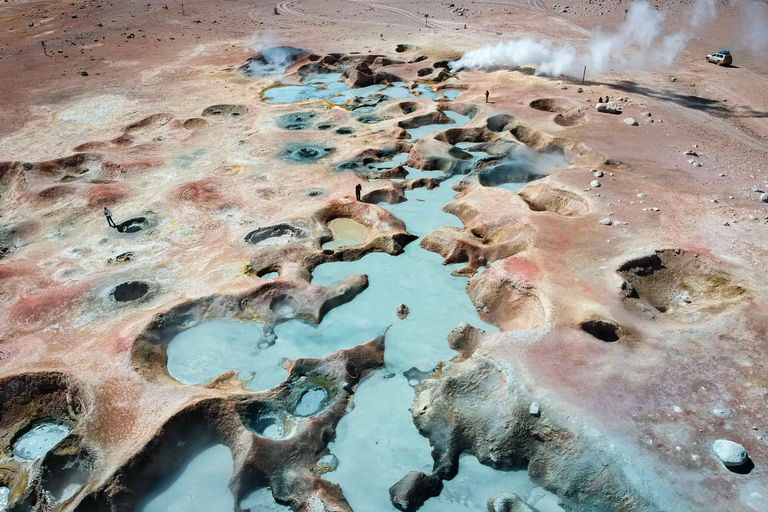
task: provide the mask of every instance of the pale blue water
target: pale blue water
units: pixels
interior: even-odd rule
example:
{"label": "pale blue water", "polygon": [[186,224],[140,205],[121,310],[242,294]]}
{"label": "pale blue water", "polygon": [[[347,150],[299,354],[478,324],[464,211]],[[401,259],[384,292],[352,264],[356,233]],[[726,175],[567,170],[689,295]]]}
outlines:
{"label": "pale blue water", "polygon": [[227,487],[233,471],[233,460],[231,452],[227,446],[219,444],[206,449],[192,457],[179,472],[162,480],[139,508],[140,512],[232,512],[234,508],[234,497]]}
{"label": "pale blue water", "polygon": [[446,110],[445,113],[453,122],[444,124],[431,124],[422,126],[417,128],[407,129],[406,131],[411,135],[411,139],[414,140],[427,136],[435,132],[462,126],[469,122],[470,118],[452,111]]}
{"label": "pale blue water", "polygon": [[346,84],[337,81],[341,78],[342,73],[328,73],[314,76],[304,81],[304,85],[292,86],[281,86],[269,88],[263,92],[262,98],[265,103],[296,103],[303,100],[326,99],[333,103],[342,104],[355,98],[363,98],[375,92],[380,92],[393,99],[412,98],[418,96],[424,97],[434,100],[440,97],[439,93],[433,92],[427,84],[419,84],[414,90],[419,94],[414,94],[408,90],[403,82],[397,82],[390,85],[382,84],[377,84],[365,87],[350,89]]}
{"label": "pale blue water", "polygon": [[459,94],[463,92],[462,90],[447,89],[442,91],[443,95],[445,96],[451,101],[455,100],[455,99]]}
{"label": "pale blue water", "polygon": [[[336,439],[328,448],[338,459],[338,468],[324,477],[340,485],[355,512],[376,512],[393,510],[387,489],[410,471],[430,472],[433,464],[429,443],[414,427],[409,409],[417,380],[410,381],[402,373],[412,368],[429,372],[438,362],[455,357],[446,340],[449,331],[463,321],[494,333],[498,329],[481,321],[464,289],[469,279],[450,275],[464,264],[442,266],[442,256],[422,249],[418,240],[410,243],[399,257],[374,252],[355,262],[333,262],[320,265],[313,271],[313,284],[332,285],[352,274],[367,274],[370,286],[353,300],[330,311],[319,325],[298,321],[288,321],[275,326],[276,341],[269,346],[259,324],[222,321],[204,323],[176,336],[168,346],[168,370],[174,378],[186,383],[202,383],[227,370],[238,369],[250,389],[259,390],[275,386],[286,377],[283,361],[300,357],[318,358],[365,342],[386,331],[385,369],[378,371],[359,385],[354,398],[354,408],[339,421]],[[487,498],[499,492],[516,492],[526,499],[544,496],[551,501],[552,496],[535,489],[525,471],[503,472],[481,465],[472,457],[462,457],[459,475],[446,485],[442,495],[425,503],[424,512],[484,510]],[[409,232],[421,237],[442,226],[463,227],[459,219],[441,210],[457,194],[451,188],[462,176],[451,176],[432,191],[423,188],[407,192],[408,202],[385,206],[394,215],[404,221]],[[274,88],[265,92],[266,102],[292,102],[318,94],[337,102],[384,88],[347,90],[332,81],[333,76],[323,75],[303,86]],[[266,511],[287,509],[274,503],[268,489],[258,489],[240,504]],[[453,123],[429,125],[408,131],[415,140],[436,131],[464,125],[470,118],[446,110]],[[312,391],[296,412],[312,414],[326,398],[321,391]],[[374,167],[387,168],[404,162],[408,154],[401,154]],[[411,311],[405,320],[397,319],[396,307],[403,302]],[[409,169],[410,177],[443,173]],[[472,152],[477,159],[488,155],[482,152]],[[560,511],[559,508],[542,508],[542,512]],[[228,467],[231,473],[231,456],[227,449]],[[332,92],[317,88],[325,83]],[[466,149],[475,143],[462,143]]]}
{"label": "pale blue water", "polygon": [[7,487],[0,487],[0,512],[7,510],[9,502],[10,496],[10,489]]}
{"label": "pale blue water", "polygon": [[45,422],[37,425],[31,429],[19,438],[14,445],[13,450],[13,455],[18,459],[25,461],[32,461],[43,457],[54,447],[70,433],[70,428],[62,424],[51,422]]}
{"label": "pale blue water", "polygon": [[270,490],[266,487],[262,487],[252,492],[241,501],[240,506],[242,510],[249,509],[253,512],[290,512],[291,508],[290,507],[278,504],[274,499]]}

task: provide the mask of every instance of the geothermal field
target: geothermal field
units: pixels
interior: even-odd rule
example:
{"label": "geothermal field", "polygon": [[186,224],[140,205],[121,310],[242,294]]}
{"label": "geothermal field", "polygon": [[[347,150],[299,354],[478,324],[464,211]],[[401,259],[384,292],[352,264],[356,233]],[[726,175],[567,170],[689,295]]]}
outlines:
{"label": "geothermal field", "polygon": [[612,0],[401,1],[393,0],[184,1],[178,2],[3,0],[0,11],[0,511],[76,512],[483,512],[768,511],[768,3],[755,0],[626,1]]}

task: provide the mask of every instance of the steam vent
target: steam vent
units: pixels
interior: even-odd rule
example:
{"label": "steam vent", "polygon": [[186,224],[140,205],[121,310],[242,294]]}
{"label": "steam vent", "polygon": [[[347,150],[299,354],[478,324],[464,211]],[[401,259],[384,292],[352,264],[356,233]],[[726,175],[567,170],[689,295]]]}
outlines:
{"label": "steam vent", "polygon": [[761,0],[618,1],[612,0],[525,0],[469,1],[341,0],[130,2],[4,0],[0,5],[0,433],[0,512],[768,512],[768,4]]}

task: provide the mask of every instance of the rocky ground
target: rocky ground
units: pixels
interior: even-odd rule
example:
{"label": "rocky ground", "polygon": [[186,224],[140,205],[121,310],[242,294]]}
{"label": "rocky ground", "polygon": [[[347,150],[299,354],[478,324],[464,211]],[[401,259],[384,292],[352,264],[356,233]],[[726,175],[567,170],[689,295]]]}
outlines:
{"label": "rocky ground", "polygon": [[[7,0],[0,11],[0,267],[0,485],[9,487],[13,510],[133,510],[156,478],[179,469],[185,451],[178,438],[212,439],[230,446],[236,463],[230,490],[239,499],[257,482],[267,482],[277,500],[297,510],[349,510],[342,487],[326,482],[316,464],[352,403],[357,384],[384,365],[385,337],[362,339],[325,358],[287,361],[287,381],[268,391],[250,392],[232,371],[197,386],[179,384],[166,370],[166,348],[173,335],[208,320],[230,319],[278,324],[288,316],[318,323],[329,311],[353,300],[369,284],[366,275],[353,275],[332,287],[312,284],[312,271],[326,262],[356,260],[371,252],[401,253],[410,242],[440,254],[469,279],[466,292],[481,319],[502,331],[488,334],[458,321],[446,341],[457,354],[418,384],[411,412],[415,426],[434,445],[434,472],[405,475],[391,490],[394,506],[412,511],[458,472],[458,454],[470,453],[492,468],[523,467],[568,510],[768,510],[766,415],[768,192],[767,62],[739,40],[739,10],[723,3],[718,21],[692,40],[671,69],[653,67],[602,74],[585,80],[536,76],[525,70],[458,71],[449,80],[463,90],[456,100],[418,98],[380,103],[373,112],[381,123],[359,124],[353,110],[319,100],[301,105],[266,105],[262,94],[277,80],[298,85],[301,74],[350,65],[345,77],[352,86],[395,77],[443,91],[450,76],[443,63],[487,43],[538,35],[583,47],[592,35],[621,23],[627,2],[371,2],[356,0],[209,3],[43,2]],[[371,176],[359,168],[407,151],[409,168],[468,172],[452,143],[480,143],[491,155],[517,144],[563,157],[563,167],[515,192],[486,185],[475,171],[460,181],[445,209],[465,226],[441,228],[418,240],[387,208],[416,188],[434,188],[441,181],[398,174]],[[69,424],[73,433],[35,465],[21,464],[12,455],[13,442],[34,423],[47,418]],[[282,77],[253,78],[237,70],[250,57],[275,44],[307,49]],[[323,251],[331,219],[352,219],[368,230],[359,245]],[[322,415],[295,419],[296,403],[306,386],[321,386],[331,398]],[[61,504],[52,498],[56,472],[81,468],[88,476],[82,489]],[[472,117],[468,124],[413,143],[406,130],[446,120],[446,111]],[[298,433],[279,443],[254,435],[252,425],[262,418],[279,418]],[[280,119],[300,111],[315,114],[313,130],[288,131]],[[703,56],[724,47],[734,51],[735,67],[708,65]],[[722,460],[741,456],[718,439],[742,444],[750,458],[728,468]],[[611,96],[621,115],[596,111],[599,97]],[[686,11],[675,2],[655,6],[669,9],[668,26]],[[121,229],[108,228],[101,209],[110,206]],[[510,497],[489,502],[490,510],[513,510]],[[321,123],[354,129],[352,134],[314,129]],[[354,201],[355,185],[362,185],[363,202]]]}

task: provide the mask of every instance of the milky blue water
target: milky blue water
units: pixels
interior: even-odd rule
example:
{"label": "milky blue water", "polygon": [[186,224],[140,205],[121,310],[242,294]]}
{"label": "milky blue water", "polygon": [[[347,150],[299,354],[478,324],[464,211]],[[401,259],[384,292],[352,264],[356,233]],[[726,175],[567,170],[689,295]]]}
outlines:
{"label": "milky blue water", "polygon": [[460,127],[466,124],[471,118],[462,115],[452,111],[446,110],[444,112],[452,121],[452,123],[438,124],[430,124],[415,128],[405,130],[411,135],[411,139],[414,140],[427,136],[437,131],[445,130],[451,128]]}
{"label": "milky blue water", "polygon": [[463,92],[462,90],[448,89],[442,91],[443,95],[445,96],[451,101],[455,100],[455,99],[459,94]]}
{"label": "milky blue water", "polygon": [[32,461],[43,457],[54,447],[70,433],[70,428],[65,425],[53,422],[44,422],[35,426],[19,438],[14,445],[13,450],[13,455],[18,459],[25,461]]}
{"label": "milky blue water", "polygon": [[232,512],[234,508],[234,497],[227,487],[233,471],[233,460],[231,452],[227,446],[219,444],[206,449],[193,456],[180,471],[161,480],[156,487],[145,499],[139,509],[142,512]]}
{"label": "milky blue water", "polygon": [[5,511],[8,507],[10,496],[10,489],[7,487],[0,487],[0,511]]}
{"label": "milky blue water", "polygon": [[[325,263],[314,269],[312,283],[325,286],[337,283],[352,274],[367,274],[370,285],[352,301],[330,310],[320,324],[289,320],[274,327],[275,343],[268,343],[260,324],[219,321],[203,323],[176,336],[168,346],[168,370],[175,379],[188,384],[202,383],[227,370],[238,369],[250,389],[259,390],[273,387],[286,377],[283,361],[301,357],[321,358],[343,348],[355,347],[386,331],[385,369],[379,370],[359,385],[354,396],[354,408],[340,420],[335,440],[328,447],[338,459],[338,468],[323,477],[340,485],[355,512],[377,512],[393,510],[387,489],[410,471],[431,472],[433,462],[429,443],[414,427],[409,409],[418,380],[403,374],[413,368],[427,373],[441,361],[455,357],[446,340],[449,331],[463,321],[494,333],[498,329],[481,321],[465,291],[468,278],[450,275],[464,264],[442,265],[442,256],[422,249],[417,240],[409,244],[399,256],[373,252],[357,261]],[[487,498],[499,492],[516,492],[524,498],[547,504],[553,496],[533,486],[525,471],[502,472],[481,465],[472,457],[462,457],[458,477],[447,483],[441,496],[425,503],[424,512],[484,510]],[[459,219],[441,210],[456,194],[451,188],[462,176],[451,176],[431,191],[424,188],[406,192],[408,202],[385,206],[394,215],[404,221],[408,231],[421,238],[441,226],[463,227]],[[333,81],[333,75],[323,75],[302,85],[268,89],[264,94],[266,103],[293,102],[320,96],[341,104],[354,96],[379,91],[396,96],[410,93],[402,87],[352,89]],[[465,124],[470,118],[447,110],[451,124],[435,124],[408,130],[413,140],[434,132]],[[241,502],[258,510],[286,510],[273,502],[268,489],[258,489]],[[306,408],[311,413],[325,398],[320,391],[307,397]],[[387,168],[404,162],[408,154],[401,154],[374,167]],[[440,172],[409,169],[409,178],[420,175],[445,176]],[[403,321],[396,316],[398,304],[406,304],[411,311]],[[231,496],[220,499],[231,507]],[[542,512],[561,511],[557,508],[543,508]],[[227,449],[227,461],[231,473],[231,456]],[[481,152],[473,152],[475,158],[488,156]]]}
{"label": "milky blue water", "polygon": [[342,75],[341,73],[328,73],[315,76],[305,80],[303,85],[294,85],[272,87],[263,91],[262,98],[265,103],[295,103],[306,100],[325,99],[333,103],[342,104],[355,98],[363,98],[375,92],[380,92],[392,99],[411,98],[419,96],[435,100],[439,98],[441,94],[433,92],[427,84],[420,84],[414,88],[415,93],[410,91],[403,82],[395,82],[390,85],[384,84],[377,84],[365,87],[351,89],[344,82],[338,82]]}

